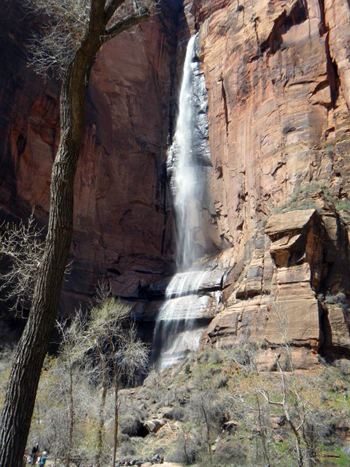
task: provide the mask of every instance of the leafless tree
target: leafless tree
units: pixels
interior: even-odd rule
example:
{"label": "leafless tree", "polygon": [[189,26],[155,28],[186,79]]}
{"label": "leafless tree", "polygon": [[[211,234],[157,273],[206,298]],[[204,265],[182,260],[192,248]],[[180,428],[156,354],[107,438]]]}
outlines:
{"label": "leafless tree", "polygon": [[69,414],[67,428],[67,446],[65,456],[65,466],[69,467],[70,465],[73,445],[73,440],[75,424],[75,386],[76,384],[75,377],[77,366],[84,363],[81,357],[81,353],[76,351],[84,332],[85,322],[84,316],[81,310],[78,310],[74,318],[68,327],[66,323],[58,322],[57,325],[62,339],[59,357],[59,361],[63,370],[68,378],[67,393],[67,403]]}
{"label": "leafless tree", "polygon": [[39,386],[31,426],[28,445],[31,446],[37,443],[43,448],[48,447],[51,455],[59,465],[71,465],[75,463],[76,459],[83,458],[90,462],[93,461],[93,445],[87,449],[86,439],[89,435],[89,427],[85,422],[89,421],[93,425],[95,418],[95,401],[98,395],[97,389],[91,383],[87,372],[80,362],[71,365],[72,360],[76,360],[73,351],[70,363],[62,354],[55,357],[48,358],[44,364],[42,375]]}
{"label": "leafless tree", "polygon": [[[114,388],[114,429],[112,462],[115,466],[118,444],[119,412],[119,390],[121,378],[126,379],[130,384],[137,373],[144,371],[148,362],[148,346],[137,338],[135,325],[129,321],[130,315],[130,308],[111,297],[106,297],[103,290],[98,305],[91,309],[89,321],[78,345],[80,348],[79,352],[89,356],[92,361],[92,365],[102,381],[101,401],[99,423],[97,438],[98,451],[96,457],[96,466],[100,466],[103,451],[104,411],[108,392],[111,386]],[[112,374],[112,382],[109,375]]]}
{"label": "leafless tree", "polygon": [[[60,140],[52,171],[50,194],[50,209],[48,229],[42,258],[38,270],[29,317],[17,349],[11,373],[7,392],[0,418],[0,467],[21,467],[32,415],[41,371],[49,341],[51,331],[55,323],[64,273],[70,248],[73,228],[73,216],[74,182],[84,127],[84,116],[85,94],[91,70],[96,54],[103,44],[117,35],[149,18],[150,12],[148,6],[143,4],[136,10],[132,7],[124,9],[127,0],[69,0],[57,1],[31,0],[28,5],[37,12],[46,14],[48,29],[45,34],[49,38],[52,32],[59,46],[54,54],[48,45],[48,51],[42,52],[43,60],[37,59],[38,69],[44,69],[47,64],[57,69],[62,78],[60,100]],[[70,34],[68,41],[60,45],[57,34],[61,31],[63,35]]]}
{"label": "leafless tree", "polygon": [[[281,407],[287,422],[290,427],[293,434],[295,438],[297,455],[298,467],[304,467],[305,465],[302,447],[301,434],[301,430],[304,424],[305,424],[307,412],[305,410],[305,406],[302,402],[301,410],[297,411],[297,418],[293,417],[290,399],[291,392],[289,388],[287,383],[286,376],[282,370],[280,366],[277,357],[276,363],[281,376],[282,386],[282,396],[281,400],[271,400],[267,391],[261,388],[260,391],[261,394],[266,400],[269,404]],[[294,402],[299,400],[293,398]]]}
{"label": "leafless tree", "polygon": [[26,222],[21,220],[18,224],[3,223],[1,227],[2,233],[0,237],[0,257],[5,257],[9,259],[9,268],[1,277],[0,292],[4,292],[2,300],[12,303],[11,308],[13,311],[22,312],[25,305],[30,303],[34,290],[35,283],[42,258],[44,249],[43,230],[37,227],[33,211]]}
{"label": "leafless tree", "polygon": [[190,399],[190,412],[192,420],[200,427],[204,427],[204,437],[207,448],[208,458],[212,464],[212,446],[214,435],[218,434],[220,430],[221,420],[223,414],[223,410],[218,399],[216,389],[214,386],[214,381],[212,377],[208,377],[210,370],[202,367],[204,366],[198,366],[195,371],[194,378],[194,385],[197,391]]}
{"label": "leafless tree", "polygon": [[281,384],[281,398],[278,400],[272,400],[269,395],[267,390],[259,387],[258,391],[270,405],[281,407],[286,421],[295,439],[298,467],[310,467],[314,459],[315,461],[306,431],[307,422],[312,412],[312,407],[310,401],[303,398],[295,377],[295,370],[292,357],[291,348],[288,338],[288,320],[286,314],[280,311],[279,307],[275,305],[274,310],[276,315],[277,323],[280,329],[282,338],[282,348],[285,352],[286,360],[285,365],[289,371],[287,373],[282,367],[280,361],[280,354],[275,353],[275,359],[277,371],[279,372]]}

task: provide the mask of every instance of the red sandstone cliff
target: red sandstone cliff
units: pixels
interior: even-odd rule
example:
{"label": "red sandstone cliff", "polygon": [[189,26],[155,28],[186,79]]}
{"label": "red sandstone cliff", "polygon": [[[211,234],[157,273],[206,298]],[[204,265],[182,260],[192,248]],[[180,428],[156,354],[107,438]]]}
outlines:
{"label": "red sandstone cliff", "polygon": [[[166,188],[165,151],[168,137],[176,44],[176,28],[179,6],[174,2],[163,2],[157,14],[149,22],[121,35],[103,47],[93,68],[87,99],[86,114],[86,128],[75,186],[75,229],[72,247],[72,273],[67,277],[60,312],[70,312],[80,300],[86,301],[93,292],[98,280],[108,276],[115,294],[124,297],[136,297],[140,281],[146,282],[151,277],[163,277],[169,270],[171,247],[171,232]],[[2,59],[0,75],[0,160],[1,167],[0,202],[2,217],[28,215],[32,206],[36,206],[36,217],[45,224],[47,218],[51,167],[58,140],[58,84],[52,80],[44,82],[27,67],[28,39],[31,30],[38,22],[20,8],[20,3],[9,2],[6,19],[1,22],[0,48]]]}
{"label": "red sandstone cliff", "polygon": [[[209,138],[215,174],[211,183],[211,190],[218,218],[219,233],[232,247],[222,255],[222,265],[230,268],[225,294],[225,309],[212,322],[206,338],[210,341],[228,341],[244,336],[275,346],[286,340],[293,345],[300,366],[310,365],[320,347],[334,353],[350,354],[348,303],[341,292],[349,297],[348,233],[349,229],[349,122],[349,82],[348,34],[350,26],[350,9],[347,0],[231,1],[213,1],[188,3],[186,12],[189,24],[195,24],[200,28],[202,64],[208,89],[209,111]],[[282,336],[277,321],[284,321],[286,336]],[[283,208],[282,214],[275,214],[278,207]]]}
{"label": "red sandstone cliff", "polygon": [[[317,352],[326,350],[329,355],[350,355],[348,298],[349,294],[349,148],[350,62],[348,56],[348,35],[350,28],[350,9],[347,0],[267,0],[249,1],[209,0],[205,2],[186,0],[177,32],[176,15],[167,2],[167,10],[133,34],[125,34],[104,48],[97,61],[91,79],[87,112],[87,126],[76,186],[76,232],[72,250],[74,261],[73,272],[66,287],[62,308],[71,310],[73,297],[78,300],[92,293],[96,280],[107,272],[117,295],[134,299],[140,298],[142,286],[169,274],[171,232],[164,163],[168,132],[172,133],[172,86],[175,52],[177,47],[179,73],[186,40],[196,29],[200,31],[201,51],[200,58],[208,92],[209,139],[214,170],[210,188],[215,206],[219,233],[226,249],[214,261],[228,272],[220,310],[209,326],[204,342],[225,343],[244,336],[274,349],[286,341],[292,344],[296,362],[301,368],[315,363]],[[8,64],[0,70],[0,153],[2,168],[0,203],[4,212],[20,215],[27,213],[30,204],[37,204],[39,218],[46,219],[50,169],[57,137],[57,85],[51,82],[44,84],[25,68],[26,36],[18,24],[20,13],[11,11],[0,41],[0,49]],[[261,362],[268,366],[274,358],[267,350]],[[147,319],[154,317],[152,304]]]}

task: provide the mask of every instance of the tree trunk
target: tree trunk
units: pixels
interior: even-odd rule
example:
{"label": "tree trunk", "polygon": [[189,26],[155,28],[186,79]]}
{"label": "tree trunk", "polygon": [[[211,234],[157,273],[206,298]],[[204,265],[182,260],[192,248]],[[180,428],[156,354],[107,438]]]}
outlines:
{"label": "tree trunk", "polygon": [[267,438],[266,427],[263,419],[262,408],[259,399],[258,395],[256,395],[256,398],[258,410],[258,418],[261,440],[262,442],[263,454],[266,467],[270,467],[270,463],[268,447],[268,442]]}
{"label": "tree trunk", "polygon": [[202,402],[201,407],[205,422],[207,434],[207,445],[210,461],[212,461],[212,453],[210,439],[210,426],[206,410],[205,409],[203,401]]}
{"label": "tree trunk", "polygon": [[102,363],[103,367],[102,374],[103,381],[102,382],[102,392],[100,409],[99,414],[99,422],[97,436],[97,452],[95,462],[97,467],[101,467],[101,460],[103,453],[103,444],[104,426],[105,422],[104,418],[104,414],[108,389],[108,368],[104,360],[102,358]]}
{"label": "tree trunk", "polygon": [[61,140],[52,171],[50,202],[50,215],[44,253],[34,293],[31,310],[27,324],[18,345],[10,377],[7,393],[1,414],[0,439],[0,467],[21,467],[32,416],[41,370],[49,342],[50,335],[56,318],[62,283],[70,247],[73,228],[73,197],[74,181],[84,125],[84,100],[87,66],[84,70],[86,59],[78,53],[62,83],[60,103],[61,129]]}
{"label": "tree trunk", "polygon": [[287,421],[288,422],[295,437],[296,443],[296,448],[298,463],[298,467],[304,467],[304,461],[301,446],[301,442],[299,433],[291,419],[288,409],[285,406],[284,410]]}
{"label": "tree trunk", "polygon": [[67,455],[65,465],[65,467],[70,467],[70,463],[71,455],[73,444],[73,438],[75,418],[74,403],[74,389],[73,370],[73,366],[71,362],[69,362],[69,413],[68,436],[68,440]]}
{"label": "tree trunk", "polygon": [[119,421],[119,375],[116,369],[115,361],[113,365],[114,367],[114,388],[115,392],[114,405],[114,442],[113,447],[112,466],[115,466],[116,462],[116,456],[118,447],[118,443]]}

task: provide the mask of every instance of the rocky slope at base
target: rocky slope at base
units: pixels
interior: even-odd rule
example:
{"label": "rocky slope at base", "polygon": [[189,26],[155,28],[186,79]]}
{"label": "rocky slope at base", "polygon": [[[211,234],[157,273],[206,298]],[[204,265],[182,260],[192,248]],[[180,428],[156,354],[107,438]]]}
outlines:
{"label": "rocky slope at base", "polygon": [[[260,367],[255,359],[257,347],[242,343],[231,348],[219,351],[208,350],[196,357],[192,356],[181,365],[175,366],[159,373],[152,372],[140,388],[121,390],[121,398],[125,406],[121,406],[119,465],[135,465],[150,466],[145,461],[155,457],[164,458],[166,462],[175,462],[181,465],[242,467],[246,465],[264,466],[268,457],[270,465],[290,466],[298,464],[292,427],[287,423],[282,406],[277,405],[283,400],[284,389],[288,398],[288,408],[292,423],[303,423],[302,417],[304,413],[305,435],[300,441],[305,463],[311,457],[318,465],[333,466],[348,462],[348,456],[344,453],[349,441],[347,433],[348,423],[347,383],[349,376],[349,369],[346,363],[337,367],[322,366],[312,371],[290,372],[291,359],[285,346],[285,356],[279,359],[280,373],[259,373]],[[315,394],[315,385],[320,389]],[[313,448],[307,453],[307,446]],[[268,401],[277,402],[271,405]]]}

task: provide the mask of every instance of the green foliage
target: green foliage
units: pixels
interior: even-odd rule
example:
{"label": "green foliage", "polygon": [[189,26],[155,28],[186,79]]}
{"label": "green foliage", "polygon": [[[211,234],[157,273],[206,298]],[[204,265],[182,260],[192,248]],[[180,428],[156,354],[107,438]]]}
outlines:
{"label": "green foliage", "polygon": [[268,221],[268,216],[264,216],[261,221],[261,227],[264,228],[265,228]]}
{"label": "green foliage", "polygon": [[302,187],[297,187],[287,201],[280,206],[276,207],[273,213],[283,213],[296,210],[316,209],[320,214],[323,210],[317,205],[316,200],[318,198],[331,204],[337,212],[344,211],[350,212],[350,200],[346,199],[339,199],[332,195],[331,191],[324,181],[319,182],[314,182]]}
{"label": "green foliage", "polygon": [[311,199],[313,195],[319,194],[322,198],[326,199],[330,199],[333,201],[331,194],[327,186],[322,182],[315,182],[303,187],[297,187],[292,194],[288,200],[280,206],[273,211],[276,213],[282,212],[283,213],[293,210],[315,209],[319,210],[313,199]]}
{"label": "green foliage", "polygon": [[325,296],[325,303],[328,304],[341,304],[346,303],[346,296],[343,292],[339,292],[339,293],[332,295],[330,294]]}
{"label": "green foliage", "polygon": [[349,307],[345,293],[341,292],[340,292],[336,294],[328,293],[327,295],[321,294],[318,295],[318,299],[322,302],[327,306],[337,305],[339,307],[345,312],[347,311]]}
{"label": "green foliage", "polygon": [[345,200],[340,200],[335,202],[335,207],[337,211],[345,211],[350,212],[350,200],[344,199]]}

